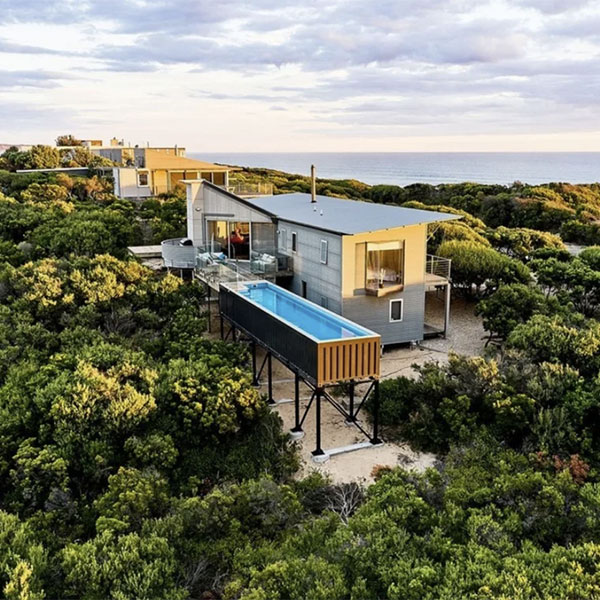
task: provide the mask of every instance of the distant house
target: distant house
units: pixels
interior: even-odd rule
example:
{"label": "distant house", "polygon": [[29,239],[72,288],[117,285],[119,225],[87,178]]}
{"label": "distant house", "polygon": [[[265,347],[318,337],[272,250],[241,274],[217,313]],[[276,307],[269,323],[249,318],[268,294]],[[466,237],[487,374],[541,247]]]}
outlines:
{"label": "distant house", "polygon": [[[171,191],[182,179],[203,179],[220,186],[228,187],[229,183],[229,174],[233,168],[185,157],[185,148],[178,146],[167,147],[133,146],[113,137],[108,145],[104,145],[102,140],[82,140],[81,145],[92,153],[110,160],[119,165],[112,169],[115,195],[122,198],[144,198]],[[71,147],[64,146],[60,149],[66,149]]]}
{"label": "distant house", "polygon": [[113,167],[114,189],[115,195],[125,198],[136,198],[152,196],[173,190],[178,183],[185,179],[203,179],[220,186],[228,187],[231,168],[189,158],[166,151],[171,149],[137,148],[135,155],[135,166]]}
{"label": "distant house", "polygon": [[[445,334],[448,328],[450,297],[450,261],[439,257],[427,256],[428,225],[457,218],[455,215],[299,193],[242,198],[206,181],[186,181],[188,240],[166,240],[163,244],[163,258],[169,267],[192,267],[210,285],[218,289],[219,281],[254,278],[270,279],[298,294],[381,335],[382,345],[418,341],[430,334]],[[443,327],[432,327],[426,324],[425,303],[427,293],[434,293],[442,303]]]}
{"label": "distant house", "polygon": [[109,146],[104,146],[97,140],[89,140],[83,143],[90,152],[111,160],[121,166],[113,168],[114,194],[123,198],[144,198],[171,191],[181,180],[201,178],[217,185],[228,186],[228,174],[231,168],[185,157],[185,148],[177,146],[169,147],[145,147],[125,145],[124,141],[112,138]]}

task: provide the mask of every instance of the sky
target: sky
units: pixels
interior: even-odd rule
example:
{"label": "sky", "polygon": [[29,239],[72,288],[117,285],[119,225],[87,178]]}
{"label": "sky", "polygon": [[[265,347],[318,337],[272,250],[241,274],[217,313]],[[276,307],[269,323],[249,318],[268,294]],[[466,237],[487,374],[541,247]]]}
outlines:
{"label": "sky", "polygon": [[131,143],[182,146],[196,152],[426,151],[600,151],[600,0],[569,0],[267,0],[0,0],[0,143],[52,143],[58,134],[71,133],[81,138],[109,139],[112,135]]}

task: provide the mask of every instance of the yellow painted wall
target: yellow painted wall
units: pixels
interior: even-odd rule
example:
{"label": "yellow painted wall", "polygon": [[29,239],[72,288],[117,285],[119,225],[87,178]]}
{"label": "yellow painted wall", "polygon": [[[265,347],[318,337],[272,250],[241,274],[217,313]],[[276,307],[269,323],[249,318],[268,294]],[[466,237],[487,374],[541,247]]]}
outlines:
{"label": "yellow painted wall", "polygon": [[183,172],[170,172],[170,185],[172,190],[181,180],[185,179],[185,176]]}
{"label": "yellow painted wall", "polygon": [[425,282],[427,224],[388,229],[354,235],[345,235],[342,239],[342,297],[346,298],[354,296],[356,273],[361,267],[356,264],[356,245],[366,242],[404,241],[405,258],[404,271],[404,287]]}
{"label": "yellow painted wall", "polygon": [[168,189],[168,182],[167,171],[163,170],[155,170],[152,172],[153,180],[153,184],[155,188],[159,190],[159,193]]}

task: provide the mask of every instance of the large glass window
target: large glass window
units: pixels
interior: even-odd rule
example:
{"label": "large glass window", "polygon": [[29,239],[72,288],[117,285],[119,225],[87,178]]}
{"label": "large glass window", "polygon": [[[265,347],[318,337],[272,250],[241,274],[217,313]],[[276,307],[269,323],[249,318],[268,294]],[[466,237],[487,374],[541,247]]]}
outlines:
{"label": "large glass window", "polygon": [[229,257],[228,238],[229,235],[228,230],[228,223],[225,221],[207,221],[207,241],[210,246],[211,252],[216,253],[222,252]]}
{"label": "large glass window", "polygon": [[264,253],[275,254],[275,228],[273,223],[252,223],[251,228],[252,251],[258,253]]}
{"label": "large glass window", "polygon": [[212,252],[221,252],[231,259],[249,260],[250,256],[250,223],[244,222],[212,221],[210,219],[207,223],[207,242],[211,246]]}
{"label": "large glass window", "polygon": [[367,243],[366,253],[365,286],[367,293],[380,296],[401,289],[403,284],[404,276],[404,245],[402,241],[397,241],[393,242],[373,243]]}
{"label": "large glass window", "polygon": [[248,260],[250,257],[250,224],[247,222],[230,222],[229,245],[229,257],[244,260]]}

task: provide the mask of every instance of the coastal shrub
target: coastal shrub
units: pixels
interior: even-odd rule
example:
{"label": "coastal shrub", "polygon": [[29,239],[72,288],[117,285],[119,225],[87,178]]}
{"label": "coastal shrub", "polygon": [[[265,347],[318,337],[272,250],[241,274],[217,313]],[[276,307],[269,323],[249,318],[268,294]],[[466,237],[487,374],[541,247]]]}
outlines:
{"label": "coastal shrub", "polygon": [[593,251],[585,256],[587,260],[577,257],[567,262],[553,258],[542,260],[537,259],[531,262],[531,267],[540,286],[544,288],[548,294],[553,294],[564,305],[571,305],[573,309],[590,317],[598,316],[600,304],[600,271],[595,270],[589,263],[594,263],[594,255]]}
{"label": "coastal shrub", "polygon": [[453,285],[461,289],[470,295],[490,295],[500,284],[517,283],[528,283],[530,276],[528,268],[520,261],[508,257],[493,249],[471,241],[452,240],[442,243],[437,251],[438,255],[452,260],[452,275]]}
{"label": "coastal shrub", "polygon": [[550,362],[572,366],[577,369],[583,374],[597,374],[600,369],[600,323],[594,320],[588,320],[580,325],[571,324],[561,316],[535,315],[526,322],[515,327],[507,339],[507,347],[520,350],[534,362],[539,363]]}
{"label": "coastal shrub", "polygon": [[488,231],[487,238],[494,247],[513,258],[517,258],[523,261],[530,259],[536,251],[543,249],[550,249],[558,251],[562,251],[567,250],[559,236],[550,233],[524,228],[509,228],[501,226],[496,229]]}
{"label": "coastal shrub", "polygon": [[592,246],[583,249],[579,254],[578,258],[588,265],[589,267],[595,271],[600,271],[600,246]]}
{"label": "coastal shrub", "polygon": [[528,285],[516,283],[517,284],[502,285],[489,297],[480,301],[476,308],[476,314],[482,316],[484,329],[489,333],[489,341],[495,338],[505,340],[517,325],[525,322],[536,313],[553,314],[559,310],[559,302],[554,298],[547,298],[540,290]]}

